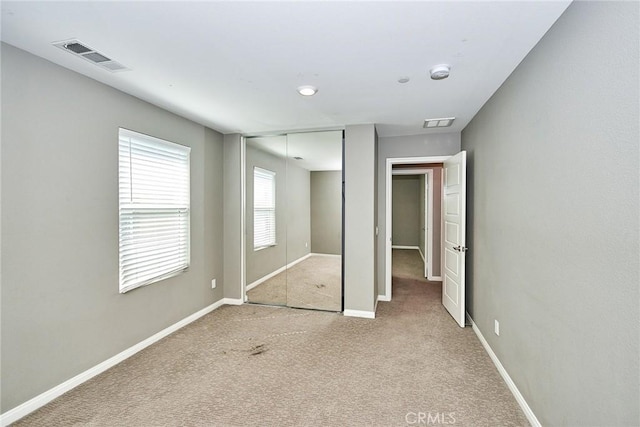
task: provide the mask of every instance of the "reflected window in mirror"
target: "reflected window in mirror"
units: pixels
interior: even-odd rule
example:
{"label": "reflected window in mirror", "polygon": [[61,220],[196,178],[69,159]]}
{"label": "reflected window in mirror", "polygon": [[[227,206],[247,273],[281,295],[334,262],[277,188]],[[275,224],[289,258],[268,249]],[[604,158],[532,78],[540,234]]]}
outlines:
{"label": "reflected window in mirror", "polygon": [[258,250],[277,245],[276,244],[276,173],[262,168],[254,167],[254,250]]}

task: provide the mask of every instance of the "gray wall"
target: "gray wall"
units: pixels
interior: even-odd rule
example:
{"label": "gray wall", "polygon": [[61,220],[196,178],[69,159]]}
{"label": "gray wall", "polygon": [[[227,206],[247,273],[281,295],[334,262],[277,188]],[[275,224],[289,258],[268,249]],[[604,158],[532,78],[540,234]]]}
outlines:
{"label": "gray wall", "polygon": [[342,171],[312,171],[310,175],[311,191],[311,252],[315,253],[332,254],[341,254],[342,224]]}
{"label": "gray wall", "polygon": [[438,156],[453,155],[460,151],[461,144],[460,139],[460,133],[444,133],[434,134],[430,133],[410,136],[388,137],[380,137],[378,141],[377,170],[377,222],[379,229],[379,233],[377,237],[377,295],[385,295],[386,266],[385,261],[385,240],[386,218],[385,206],[386,200],[385,192],[386,188],[386,158],[411,157]]}
{"label": "gray wall", "polygon": [[223,198],[224,226],[224,278],[223,289],[225,298],[243,299],[241,288],[242,256],[242,244],[244,226],[241,216],[243,205],[241,186],[241,170],[243,161],[242,154],[242,140],[239,134],[224,135],[223,146]]}
{"label": "gray wall", "polygon": [[376,133],[374,125],[352,125],[345,128],[345,214],[344,293],[345,309],[372,312],[375,308],[375,247],[374,243],[375,227],[374,221],[375,199],[375,165]]}
{"label": "gray wall", "polygon": [[[286,159],[253,147],[248,143],[246,149],[246,213],[245,217],[246,225],[246,281],[247,285],[265,276],[310,252],[310,182],[309,171],[287,163]],[[254,251],[253,246],[253,174],[255,166],[276,172],[276,246]]]}
{"label": "gray wall", "polygon": [[392,244],[400,246],[411,246],[418,247],[420,244],[420,235],[424,235],[422,228],[420,214],[420,202],[424,203],[424,192],[420,194],[420,179],[418,175],[394,175],[392,179]]}
{"label": "gray wall", "polygon": [[[212,278],[222,279],[222,135],[18,49],[2,44],[2,237],[2,299],[1,303],[2,365],[2,413],[84,371],[222,298],[222,287],[212,291],[209,284]],[[186,273],[121,295],[118,288],[118,127],[123,127],[192,147],[191,158],[191,266]]]}
{"label": "gray wall", "polygon": [[311,251],[311,196],[310,171],[294,165],[290,160],[287,167],[287,221],[286,225],[287,239],[287,262],[292,262],[310,253]]}
{"label": "gray wall", "polygon": [[[567,426],[592,425],[623,426],[640,425],[639,384],[639,179],[639,6],[638,2],[574,2],[482,109],[462,133],[463,147],[469,152],[468,207],[468,307],[476,323],[542,424]],[[500,321],[500,337],[493,334],[494,318]]]}

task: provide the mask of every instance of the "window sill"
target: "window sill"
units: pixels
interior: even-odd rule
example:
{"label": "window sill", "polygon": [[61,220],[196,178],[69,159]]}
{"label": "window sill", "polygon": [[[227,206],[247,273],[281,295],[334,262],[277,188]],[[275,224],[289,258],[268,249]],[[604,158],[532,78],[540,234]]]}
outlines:
{"label": "window sill", "polygon": [[277,245],[277,243],[275,244],[263,246],[256,248],[254,248],[254,252],[257,252],[266,249],[267,249],[278,246]]}

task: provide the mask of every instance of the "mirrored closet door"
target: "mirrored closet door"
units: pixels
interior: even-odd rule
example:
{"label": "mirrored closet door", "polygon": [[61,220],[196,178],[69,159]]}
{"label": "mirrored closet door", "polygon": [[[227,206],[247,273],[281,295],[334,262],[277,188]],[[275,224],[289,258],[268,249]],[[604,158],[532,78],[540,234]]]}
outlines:
{"label": "mirrored closet door", "polygon": [[247,302],[334,311],[342,310],[342,144],[342,131],[325,131],[246,138],[245,167],[246,175],[246,249],[245,253]]}

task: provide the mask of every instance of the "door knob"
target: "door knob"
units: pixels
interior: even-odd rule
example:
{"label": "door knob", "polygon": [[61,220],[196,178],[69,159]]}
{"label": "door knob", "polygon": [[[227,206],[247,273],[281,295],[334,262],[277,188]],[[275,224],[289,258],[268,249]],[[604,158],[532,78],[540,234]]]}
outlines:
{"label": "door knob", "polygon": [[460,252],[465,252],[469,249],[467,247],[463,247],[459,245],[453,247],[454,250]]}

